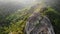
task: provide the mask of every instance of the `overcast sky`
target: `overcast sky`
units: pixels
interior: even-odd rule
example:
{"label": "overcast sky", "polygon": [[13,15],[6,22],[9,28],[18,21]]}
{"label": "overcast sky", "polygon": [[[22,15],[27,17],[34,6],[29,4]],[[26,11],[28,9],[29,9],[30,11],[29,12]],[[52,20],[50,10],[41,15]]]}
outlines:
{"label": "overcast sky", "polygon": [[36,1],[34,0],[0,0],[0,2],[17,2],[24,3],[28,4],[33,3]]}
{"label": "overcast sky", "polygon": [[42,3],[45,2],[44,4],[47,5],[55,5],[57,1],[58,0],[0,0],[0,2],[4,2],[2,3],[6,2],[5,3],[11,2],[20,3],[27,5],[33,5],[39,2],[39,3],[42,2]]}

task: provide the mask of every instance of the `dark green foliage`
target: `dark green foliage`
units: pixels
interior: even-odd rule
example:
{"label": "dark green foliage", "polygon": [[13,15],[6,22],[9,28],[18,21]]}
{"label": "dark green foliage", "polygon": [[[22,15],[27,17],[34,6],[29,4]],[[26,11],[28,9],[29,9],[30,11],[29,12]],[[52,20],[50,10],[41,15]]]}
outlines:
{"label": "dark green foliage", "polygon": [[60,34],[60,12],[59,12],[56,10],[50,7],[48,7],[48,8],[44,13],[44,15],[47,15],[52,23],[53,26],[56,34]]}
{"label": "dark green foliage", "polygon": [[19,34],[17,33],[24,34],[23,31],[24,27],[28,17],[29,17],[30,13],[29,15],[27,11],[29,10],[25,9],[24,9],[20,11],[19,10],[16,12],[14,12],[14,13],[4,17],[2,15],[0,18],[0,34],[8,34],[12,32],[14,34],[14,33]]}

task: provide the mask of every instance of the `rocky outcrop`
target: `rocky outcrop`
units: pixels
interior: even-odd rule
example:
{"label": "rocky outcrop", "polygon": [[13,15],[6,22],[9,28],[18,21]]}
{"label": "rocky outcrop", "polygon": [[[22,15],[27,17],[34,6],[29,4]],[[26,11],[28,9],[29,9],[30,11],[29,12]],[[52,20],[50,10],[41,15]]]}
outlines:
{"label": "rocky outcrop", "polygon": [[53,30],[53,28],[49,19],[45,16],[43,16],[39,13],[33,13],[33,15],[29,17],[27,23],[26,22],[26,27],[25,28],[26,34],[55,34]]}

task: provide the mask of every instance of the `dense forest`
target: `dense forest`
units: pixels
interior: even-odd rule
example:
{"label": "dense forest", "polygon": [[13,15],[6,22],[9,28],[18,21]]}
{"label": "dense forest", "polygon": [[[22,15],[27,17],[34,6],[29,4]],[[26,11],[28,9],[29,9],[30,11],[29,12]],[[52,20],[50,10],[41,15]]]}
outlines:
{"label": "dense forest", "polygon": [[[28,20],[28,19],[36,9],[35,7],[37,6],[34,6],[30,7],[32,6],[27,7],[25,6],[27,5],[23,6],[25,4],[20,4],[19,6],[19,3],[15,3],[14,1],[15,4],[10,3],[4,4],[5,3],[0,4],[0,34],[25,34],[24,28],[25,28],[26,23]],[[59,3],[56,8],[56,6],[48,7],[47,6],[43,12],[41,12],[43,16],[47,16],[50,20],[54,30],[55,34],[60,34],[60,16]],[[1,3],[1,2],[0,1],[0,3]],[[8,5],[7,6],[7,4],[8,4]]]}

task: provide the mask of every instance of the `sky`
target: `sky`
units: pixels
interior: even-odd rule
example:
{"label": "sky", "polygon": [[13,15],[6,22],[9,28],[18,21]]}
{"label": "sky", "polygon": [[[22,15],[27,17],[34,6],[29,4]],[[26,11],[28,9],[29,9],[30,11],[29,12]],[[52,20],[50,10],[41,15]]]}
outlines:
{"label": "sky", "polygon": [[56,4],[56,0],[0,0],[0,2],[4,2],[2,3],[6,2],[4,3],[12,2],[21,3],[27,5],[33,5],[38,3],[39,1],[39,3],[42,2],[40,3],[46,2],[43,4],[48,5],[55,5]]}
{"label": "sky", "polygon": [[[37,0],[0,0],[0,4],[4,3],[11,3],[11,2],[15,4],[16,3],[25,4],[23,5],[31,6],[37,3]],[[1,2],[2,2],[3,3],[1,3]]]}
{"label": "sky", "polygon": [[37,0],[0,0],[2,2],[16,2],[25,3],[29,4],[27,3],[32,3],[36,1]]}

